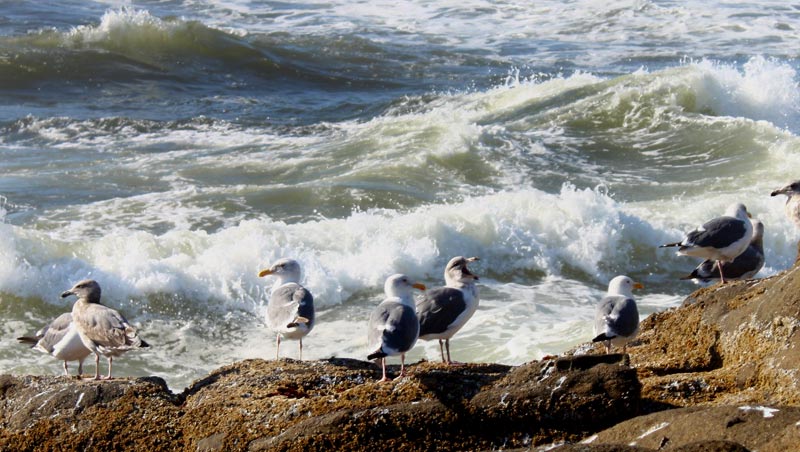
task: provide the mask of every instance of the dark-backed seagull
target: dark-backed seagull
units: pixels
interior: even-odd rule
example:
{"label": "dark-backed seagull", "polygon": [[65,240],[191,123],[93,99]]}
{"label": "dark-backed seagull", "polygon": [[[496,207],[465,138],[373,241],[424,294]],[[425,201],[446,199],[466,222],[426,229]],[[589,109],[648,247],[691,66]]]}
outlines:
{"label": "dark-backed seagull", "polygon": [[64,298],[75,294],[78,298],[73,306],[72,317],[83,344],[95,355],[96,372],[94,379],[100,379],[99,366],[100,355],[106,356],[108,363],[108,373],[105,379],[111,379],[113,358],[135,348],[150,347],[147,343],[138,337],[138,332],[119,312],[100,303],[101,289],[98,283],[93,280],[83,280],[74,285],[71,289],[62,293],[60,297]]}
{"label": "dark-backed seagull", "polygon": [[644,287],[623,274],[612,279],[609,283],[607,294],[599,302],[595,309],[594,330],[596,335],[592,342],[604,342],[607,354],[611,352],[612,346],[623,346],[623,353],[626,352],[627,343],[637,335],[639,328],[639,316],[637,306],[632,294],[632,290]]}
{"label": "dark-backed seagull", "polygon": [[384,285],[384,292],[386,297],[371,313],[368,326],[368,340],[369,360],[380,359],[382,370],[382,377],[381,382],[389,381],[386,372],[386,356],[401,355],[401,369],[398,378],[405,376],[405,369],[404,365],[405,353],[413,347],[418,337],[419,331],[419,323],[415,310],[414,300],[411,292],[412,288],[425,291],[425,286],[421,284],[412,282],[406,275],[396,274],[388,277]]}
{"label": "dark-backed seagull", "polygon": [[[752,220],[753,228],[753,236],[749,245],[743,253],[738,256],[731,262],[726,262],[722,264],[722,272],[727,280],[743,280],[752,278],[760,271],[765,262],[765,257],[763,245],[764,224],[758,220]],[[719,272],[716,266],[716,262],[712,260],[705,260],[692,271],[690,275],[680,278],[684,280],[690,279],[697,283],[707,283],[715,279],[719,279]]]}
{"label": "dark-backed seagull", "polygon": [[91,352],[83,343],[72,319],[72,314],[68,312],[60,315],[41,329],[33,336],[24,336],[16,339],[21,343],[28,344],[33,348],[63,361],[64,375],[69,376],[68,361],[79,361],[77,377],[82,376],[82,366],[84,360]]}
{"label": "dark-backed seagull", "polygon": [[279,356],[279,348],[282,339],[299,340],[299,356],[302,361],[303,344],[302,340],[313,328],[315,319],[314,302],[312,294],[299,283],[301,276],[301,266],[295,259],[283,258],[275,262],[268,268],[258,273],[259,277],[273,275],[277,277],[272,289],[267,308],[267,323],[270,329],[276,333],[276,360]]}
{"label": "dark-backed seagull", "polygon": [[[477,288],[475,283],[479,278],[468,269],[468,263],[480,260],[476,257],[465,258],[460,255],[451,259],[446,266],[444,272],[445,286],[432,288],[426,292],[424,297],[418,300],[416,304],[416,309],[420,324],[419,339],[426,340],[438,339],[443,363],[453,364],[450,356],[449,341],[464,325],[472,316],[478,307],[479,301]],[[446,358],[443,343],[447,353]]]}
{"label": "dark-backed seagull", "polygon": [[678,254],[703,258],[716,261],[720,270],[720,279],[721,283],[725,282],[721,269],[720,263],[731,262],[746,249],[751,240],[753,227],[749,219],[750,215],[743,204],[735,203],[728,208],[724,216],[712,219],[696,229],[687,233],[682,241],[663,245],[660,247],[679,247]]}

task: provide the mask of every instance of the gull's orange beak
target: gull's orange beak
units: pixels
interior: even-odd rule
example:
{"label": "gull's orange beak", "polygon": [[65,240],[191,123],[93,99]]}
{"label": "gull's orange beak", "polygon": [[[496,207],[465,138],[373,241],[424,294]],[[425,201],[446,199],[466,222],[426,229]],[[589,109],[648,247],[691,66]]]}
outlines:
{"label": "gull's orange beak", "polygon": [[426,286],[424,284],[420,283],[415,283],[411,286],[419,290],[424,291],[426,290]]}
{"label": "gull's orange beak", "polygon": [[644,289],[644,285],[640,283],[636,282],[633,284],[633,288],[636,289]]}

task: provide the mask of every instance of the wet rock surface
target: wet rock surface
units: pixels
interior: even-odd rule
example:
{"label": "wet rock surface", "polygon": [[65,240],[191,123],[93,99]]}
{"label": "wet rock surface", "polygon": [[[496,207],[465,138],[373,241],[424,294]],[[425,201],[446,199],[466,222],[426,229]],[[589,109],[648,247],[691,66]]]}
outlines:
{"label": "wet rock surface", "polygon": [[[3,450],[155,450],[229,451],[372,450],[480,450],[578,439],[591,432],[634,416],[638,408],[640,387],[634,369],[618,364],[609,364],[609,357],[591,358],[581,357],[582,366],[570,366],[571,358],[530,363],[519,367],[488,364],[473,364],[455,367],[423,362],[410,366],[411,376],[388,383],[378,383],[378,368],[370,363],[342,358],[311,362],[247,360],[217,370],[177,395],[170,392],[161,378],[119,379],[105,382],[79,381],[62,377],[1,377],[3,427],[0,444]],[[606,413],[602,419],[593,420],[598,410]]]}

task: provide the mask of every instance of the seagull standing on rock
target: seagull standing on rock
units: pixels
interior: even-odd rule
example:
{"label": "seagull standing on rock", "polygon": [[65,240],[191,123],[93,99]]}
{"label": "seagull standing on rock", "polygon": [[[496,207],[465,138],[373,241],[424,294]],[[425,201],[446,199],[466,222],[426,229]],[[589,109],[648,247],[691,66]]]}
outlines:
{"label": "seagull standing on rock", "polygon": [[299,340],[299,356],[302,361],[303,344],[302,340],[313,328],[315,319],[314,300],[312,294],[299,283],[301,276],[301,266],[295,259],[283,258],[275,262],[269,268],[259,272],[258,277],[273,275],[278,278],[273,286],[267,308],[267,322],[270,329],[276,332],[276,360],[279,356],[279,348],[282,339]]}
{"label": "seagull standing on rock", "polygon": [[413,282],[405,274],[395,274],[386,279],[384,286],[384,291],[386,298],[372,311],[368,325],[368,348],[371,352],[368,356],[368,360],[380,359],[382,370],[382,378],[380,382],[390,381],[386,374],[386,356],[401,355],[401,369],[398,378],[405,377],[405,368],[404,363],[405,355],[415,344],[419,334],[419,322],[416,314],[414,300],[411,292],[412,288],[425,291],[425,285]]}
{"label": "seagull standing on rock", "polygon": [[[754,277],[761,269],[765,262],[765,257],[763,245],[764,226],[762,222],[758,220],[751,220],[754,229],[752,238],[750,244],[743,253],[738,256],[731,262],[726,262],[722,264],[722,273],[730,280],[745,280]],[[699,265],[688,275],[680,279],[686,280],[690,279],[697,283],[706,283],[719,278],[719,273],[715,270],[716,262],[712,260],[705,260]]]}
{"label": "seagull standing on rock", "polygon": [[613,346],[622,346],[625,354],[627,343],[637,335],[639,330],[639,315],[637,306],[632,293],[633,289],[642,289],[643,285],[635,282],[627,276],[621,275],[614,278],[609,282],[607,294],[601,300],[595,308],[595,323],[594,327],[596,336],[591,342],[604,342],[607,354],[611,352]]}
{"label": "seagull standing on rock", "polygon": [[[479,278],[466,267],[469,263],[480,260],[476,257],[465,258],[460,255],[451,259],[446,266],[444,272],[445,286],[433,288],[427,291],[424,297],[417,302],[416,307],[420,325],[419,339],[428,340],[438,339],[443,363],[454,364],[450,356],[449,341],[466,323],[476,311],[479,301],[477,288],[475,283]],[[445,359],[444,346],[448,354]]]}
{"label": "seagull standing on rock", "polygon": [[679,247],[678,254],[703,258],[716,261],[721,283],[725,282],[721,263],[730,262],[743,253],[750,243],[753,233],[753,227],[750,221],[750,215],[744,205],[736,202],[727,209],[724,216],[712,219],[694,230],[687,233],[682,241],[663,245],[660,247]]}
{"label": "seagull standing on rock", "polygon": [[108,363],[108,375],[101,379],[111,379],[113,358],[133,349],[150,346],[138,336],[138,332],[119,312],[100,303],[101,293],[100,285],[95,280],[82,280],[66,291],[61,294],[62,299],[75,294],[78,298],[72,308],[72,317],[81,339],[85,347],[95,354],[96,371],[94,379],[100,381],[99,365],[100,355],[106,356]]}

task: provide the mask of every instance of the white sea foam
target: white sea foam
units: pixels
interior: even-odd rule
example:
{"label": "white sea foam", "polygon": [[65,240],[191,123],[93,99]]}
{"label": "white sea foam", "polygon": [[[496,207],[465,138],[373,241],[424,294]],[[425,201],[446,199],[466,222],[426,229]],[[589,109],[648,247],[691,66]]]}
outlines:
{"label": "white sea foam", "polygon": [[171,23],[154,16],[147,10],[123,7],[119,9],[110,9],[104,13],[98,25],[82,25],[74,28],[64,36],[65,42],[72,45],[81,45],[99,43],[111,44],[115,47],[129,47],[127,48],[154,46],[169,44],[172,40],[172,34],[186,25],[182,22],[175,22]]}
{"label": "white sea foam", "polygon": [[[103,275],[108,294],[123,299],[158,293],[177,294],[188,298],[260,305],[265,302],[261,281],[255,275],[259,267],[282,256],[294,256],[304,263],[307,283],[318,296],[321,307],[337,305],[362,289],[380,287],[385,276],[398,270],[415,276],[439,279],[442,262],[453,255],[479,255],[496,276],[535,270],[551,277],[578,270],[600,286],[617,273],[645,274],[660,268],[660,272],[689,267],[687,260],[654,247],[680,236],[686,229],[710,218],[709,212],[722,211],[730,203],[742,198],[731,196],[710,202],[664,201],[626,205],[618,203],[602,190],[580,190],[566,184],[557,195],[529,189],[469,198],[460,203],[424,206],[405,212],[378,210],[355,212],[346,218],[316,220],[290,224],[265,218],[245,220],[212,233],[177,226],[160,235],[118,226],[90,239],[80,225],[77,232],[42,232],[0,223],[3,252],[0,291],[51,299],[81,275]],[[765,196],[747,203],[752,213],[770,225],[764,241],[772,251],[769,266],[791,261],[794,251],[788,221],[783,218],[781,201]],[[121,225],[130,213],[114,213],[115,204],[104,202],[99,205]],[[182,214],[165,200],[176,217]],[[67,224],[69,230],[82,222]]]}
{"label": "white sea foam", "polygon": [[[305,2],[302,9],[283,4],[270,7],[268,16],[254,13],[262,11],[263,5],[247,1],[221,2],[210,0],[211,8],[198,7],[199,13],[208,16],[204,19],[221,27],[235,24],[251,32],[298,31],[309,34],[346,33],[365,28],[374,31],[376,35],[391,34],[393,39],[432,39],[445,42],[450,46],[495,50],[499,55],[503,44],[519,41],[572,44],[594,49],[585,55],[592,63],[619,56],[619,42],[637,42],[637,48],[625,47],[625,52],[643,51],[650,55],[673,55],[674,48],[663,43],[684,42],[684,49],[694,49],[699,52],[716,47],[720,40],[733,47],[738,43],[742,54],[750,53],[754,42],[765,50],[798,47],[798,37],[792,25],[796,20],[792,10],[780,2],[761,2],[751,5],[737,3],[692,1],[666,5],[646,0],[632,0],[612,3],[594,0],[582,0],[566,3],[554,0],[533,3],[514,1],[501,2],[484,0],[418,2],[414,0],[369,2],[364,4],[342,0],[319,2]],[[556,58],[556,52],[550,55],[546,46],[536,46],[537,60]]]}
{"label": "white sea foam", "polygon": [[800,111],[800,87],[795,69],[787,63],[765,58],[761,56],[754,56],[744,64],[741,71],[733,66],[705,60],[696,64],[701,74],[696,87],[698,108],[710,108],[718,114],[723,115],[768,121],[779,127],[789,127],[795,130],[800,130],[800,124],[796,122]]}
{"label": "white sea foam", "polygon": [[265,284],[255,276],[260,267],[282,256],[294,256],[304,264],[307,285],[316,293],[320,307],[339,305],[358,291],[380,287],[386,275],[400,270],[419,278],[439,279],[443,262],[456,254],[480,256],[494,275],[508,275],[535,270],[544,275],[560,276],[565,268],[580,271],[601,285],[619,272],[645,273],[649,264],[630,259],[636,249],[654,246],[667,239],[668,233],[631,214],[601,190],[580,190],[566,184],[557,195],[530,189],[476,197],[454,204],[423,206],[408,212],[381,210],[356,212],[343,219],[323,219],[292,224],[266,218],[246,220],[213,233],[177,227],[160,235],[119,227],[95,238],[69,234],[60,239],[56,233],[36,231],[6,224],[1,225],[4,261],[0,279],[0,291],[51,299],[77,278],[92,275],[104,279],[104,293],[121,300],[157,294],[173,294],[198,301],[220,300],[225,303],[263,305]]}

